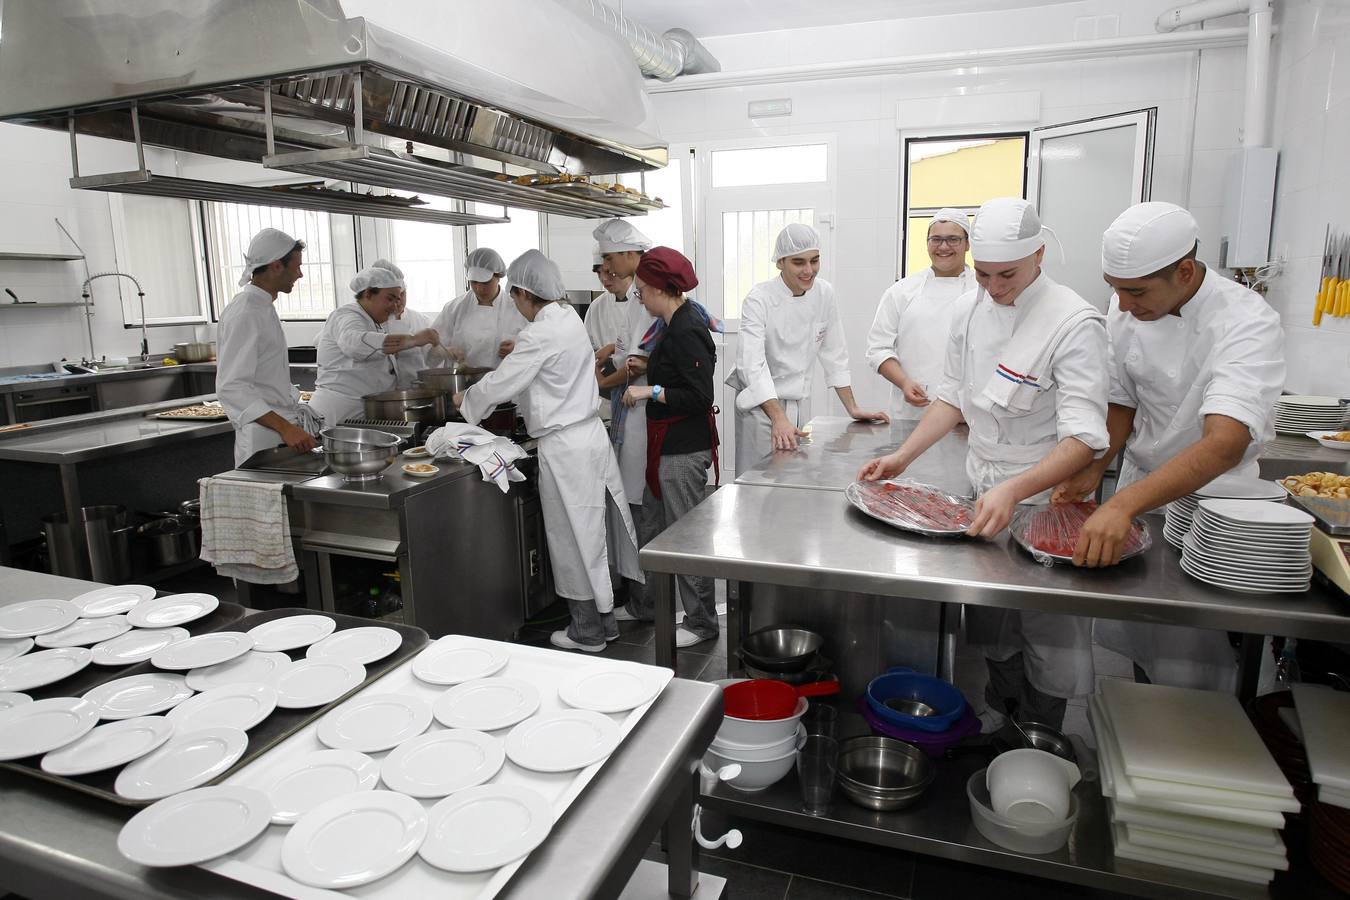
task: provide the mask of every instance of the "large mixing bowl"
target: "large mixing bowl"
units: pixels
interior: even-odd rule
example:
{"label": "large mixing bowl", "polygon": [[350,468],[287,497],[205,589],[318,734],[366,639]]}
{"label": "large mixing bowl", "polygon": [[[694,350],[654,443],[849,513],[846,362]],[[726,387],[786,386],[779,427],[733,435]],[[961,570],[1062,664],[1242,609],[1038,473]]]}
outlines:
{"label": "large mixing bowl", "polygon": [[398,455],[399,437],[379,430],[347,427],[334,427],[324,429],[320,432],[326,461],[330,468],[341,475],[345,481],[365,481],[379,478]]}
{"label": "large mixing bowl", "polygon": [[759,669],[772,672],[799,672],[810,666],[824,643],[821,635],[801,627],[792,625],[780,625],[760,629],[745,636],[741,643],[740,650],[744,660]]}
{"label": "large mixing bowl", "polygon": [[841,744],[838,762],[838,777],[841,789],[850,800],[866,808],[887,811],[900,809],[915,802],[936,777],[936,766],[930,758],[917,748],[903,742],[885,737],[866,736],[848,739]]}

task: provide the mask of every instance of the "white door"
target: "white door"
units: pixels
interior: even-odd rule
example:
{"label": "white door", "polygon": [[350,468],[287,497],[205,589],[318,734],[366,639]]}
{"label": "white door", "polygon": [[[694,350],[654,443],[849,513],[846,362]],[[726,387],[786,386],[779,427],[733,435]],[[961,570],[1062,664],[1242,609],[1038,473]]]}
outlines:
{"label": "white door", "polygon": [[[799,222],[813,226],[821,235],[822,277],[830,280],[833,218],[833,141],[828,138],[795,137],[774,142],[717,144],[701,149],[699,185],[702,199],[702,224],[698,238],[700,287],[697,294],[713,313],[723,318],[727,331],[719,343],[716,379],[724,483],[735,479],[734,392],[723,383],[735,365],[741,301],[753,285],[778,275],[772,256],[775,239],[785,225]],[[813,380],[812,409],[817,416],[828,410],[822,376]]]}
{"label": "white door", "polygon": [[1130,205],[1149,199],[1156,110],[1151,109],[1041,128],[1032,131],[1029,143],[1027,197],[1036,205],[1043,223],[1051,228],[1063,247],[1063,257],[1051,241],[1042,267],[1051,278],[1074,289],[1104,312],[1111,294],[1103,282],[1100,261],[1101,236],[1113,220]]}

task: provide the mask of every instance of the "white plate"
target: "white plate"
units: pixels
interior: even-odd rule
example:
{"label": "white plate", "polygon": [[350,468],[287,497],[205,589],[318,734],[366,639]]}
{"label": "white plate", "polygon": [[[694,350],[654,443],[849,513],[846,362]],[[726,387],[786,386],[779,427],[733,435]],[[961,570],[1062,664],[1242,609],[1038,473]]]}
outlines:
{"label": "white plate", "polygon": [[197,787],[228,770],[247,751],[248,735],[239,729],[227,728],[211,728],[193,732],[177,733],[165,744],[152,753],[129,764],[117,775],[114,792],[123,797],[135,800],[154,800]]}
{"label": "white plate", "polygon": [[247,632],[254,640],[254,649],[261,651],[284,651],[307,646],[331,634],[336,627],[336,621],[328,616],[313,614],[301,614],[273,620],[257,626]]}
{"label": "white plate", "polygon": [[484,731],[492,731],[516,724],[531,716],[540,706],[540,698],[537,689],[531,684],[522,680],[508,677],[494,677],[462,683],[445,692],[435,703],[434,712],[437,721],[448,727]]}
{"label": "white plate", "polygon": [[505,751],[501,740],[481,732],[461,729],[453,729],[424,734],[402,743],[387,755],[380,768],[380,776],[385,785],[396,792],[419,798],[442,797],[486,782],[500,770],[505,761]]}
{"label": "white plate", "polygon": [[153,804],[129,819],[119,834],[117,845],[122,855],[133,862],[152,867],[167,867],[202,863],[238,849],[259,835],[269,825],[270,805],[265,794],[253,788],[220,785],[189,791]]}
{"label": "white plate", "polygon": [[1192,513],[1197,506],[1200,499],[1212,498],[1217,499],[1242,499],[1282,501],[1286,495],[1284,489],[1276,482],[1248,476],[1230,475],[1218,476],[1186,497],[1180,498],[1175,503],[1180,504]]}
{"label": "white plate", "polygon": [[367,674],[364,666],[347,660],[334,658],[304,659],[294,663],[280,674],[274,683],[278,696],[278,706],[282,708],[309,708],[330,703],[364,682]]}
{"label": "white plate", "polygon": [[42,770],[57,776],[75,776],[104,770],[125,764],[143,756],[166,742],[174,732],[174,724],[161,716],[146,716],[121,720],[98,726],[73,743],[48,753],[41,761]]}
{"label": "white plate", "polygon": [[235,728],[246,731],[263,721],[276,707],[277,696],[274,687],[261,683],[244,683],[224,686],[209,690],[195,696],[174,707],[167,715],[179,731],[191,731],[220,726]]}
{"label": "white plate", "polygon": [[440,473],[440,469],[432,465],[432,471],[416,471],[411,467],[424,464],[426,463],[409,463],[402,465],[401,469],[404,474],[409,477],[420,478],[428,478]]}
{"label": "white plate", "polygon": [[432,721],[431,705],[419,698],[393,694],[379,694],[352,700],[329,712],[320,720],[316,735],[323,744],[334,749],[349,749],[361,752],[376,752],[389,749],[425,731]]}
{"label": "white plate", "polygon": [[28,654],[5,663],[0,663],[0,691],[23,691],[55,683],[81,670],[89,665],[92,655],[89,649],[80,647],[45,650]]}
{"label": "white plate", "polygon": [[247,653],[252,648],[253,639],[242,632],[213,632],[192,637],[170,645],[151,656],[151,663],[158,668],[172,670],[194,669],[224,662]]}
{"label": "white plate", "polygon": [[375,626],[366,626],[339,631],[310,646],[305,655],[310,658],[335,657],[346,659],[365,665],[383,658],[398,649],[402,642],[402,636],[393,629]]}
{"label": "white plate", "polygon": [[621,738],[618,726],[608,716],[588,710],[568,710],[530,719],[515,727],[506,738],[507,758],[522,768],[543,772],[563,772],[579,769],[604,759],[616,748]]}
{"label": "white plate", "polygon": [[332,798],[354,793],[373,790],[379,782],[379,764],[367,755],[352,750],[324,750],[312,752],[269,773],[270,780],[261,785],[272,803],[271,821],[276,824],[291,825],[307,812]]}
{"label": "white plate", "polygon": [[1319,444],[1329,448],[1341,450],[1350,451],[1350,441],[1335,440],[1330,436],[1341,433],[1341,430],[1322,431],[1311,431],[1307,432],[1307,436],[1317,440]]}
{"label": "white plate", "polygon": [[127,612],[142,602],[155,597],[156,589],[146,585],[129,584],[104,587],[90,591],[73,598],[70,602],[78,608],[80,617],[87,618],[94,618]]}
{"label": "white plate", "polygon": [[92,648],[94,664],[109,666],[123,666],[148,660],[157,652],[170,645],[188,639],[191,635],[186,629],[175,627],[162,629],[134,629],[129,632],[101,643]]}
{"label": "white plate", "polygon": [[275,684],[276,679],[293,663],[285,653],[275,652],[260,652],[255,649],[228,661],[191,670],[186,676],[188,686],[199,692],[234,684],[253,683]]}
{"label": "white plate", "polygon": [[1240,592],[1253,593],[1302,593],[1308,590],[1310,583],[1305,581],[1300,587],[1279,587],[1255,585],[1226,577],[1220,577],[1204,573],[1194,568],[1183,558],[1180,564],[1183,571],[1199,580],[1209,584]]}
{"label": "white plate", "polygon": [[0,712],[11,709],[21,705],[25,705],[33,702],[33,698],[26,694],[18,692],[4,692],[0,694]]}
{"label": "white plate", "polygon": [[114,680],[95,687],[84,694],[83,698],[97,704],[100,718],[109,720],[130,718],[151,715],[169,710],[192,696],[194,692],[186,683],[183,676],[169,673],[144,673]]}
{"label": "white plate", "polygon": [[321,888],[348,888],[374,881],[402,866],[417,852],[427,833],[428,821],[427,812],[417,800],[388,791],[371,791],[334,798],[320,805],[302,817],[288,833],[282,847],[282,864],[287,875],[302,883]]}
{"label": "white plate", "polygon": [[486,785],[463,791],[436,804],[429,812],[428,834],[419,852],[420,857],[432,866],[454,872],[476,872],[494,869],[524,857],[546,839],[553,825],[553,811],[547,799],[533,790],[516,785]]}
{"label": "white plate", "polygon": [[214,611],[220,605],[217,597],[202,593],[185,593],[162,597],[143,602],[129,612],[127,618],[132,626],[144,628],[157,628],[179,625],[199,619]]}
{"label": "white plate", "polygon": [[93,645],[125,633],[132,627],[125,616],[113,615],[105,617],[92,619],[78,619],[64,628],[38,636],[35,641],[38,646],[46,648],[55,648]]}
{"label": "white plate", "polygon": [[69,601],[53,599],[37,599],[0,606],[0,638],[19,638],[32,637],[63,628],[79,618],[79,610]]}
{"label": "white plate", "polygon": [[1284,528],[1310,528],[1315,520],[1313,516],[1302,510],[1279,503],[1245,500],[1208,499],[1200,501],[1200,510],[1228,521],[1244,525],[1249,524],[1263,526],[1280,526]]}
{"label": "white plate", "polygon": [[34,638],[26,637],[24,638],[12,638],[0,639],[0,662],[5,662],[23,655],[34,647]]}
{"label": "white plate", "polygon": [[403,456],[412,459],[424,459],[432,456],[431,452],[424,446],[420,447],[416,447],[403,451]]}
{"label": "white plate", "polygon": [[19,705],[0,713],[0,760],[14,760],[45,753],[72,743],[93,729],[98,722],[97,707],[88,701],[71,697],[60,697]]}
{"label": "white plate", "polygon": [[1339,398],[1322,395],[1284,395],[1277,400],[1277,406],[1299,406],[1317,408],[1341,408],[1343,404]]}
{"label": "white plate", "polygon": [[452,685],[493,675],[506,666],[509,657],[505,651],[483,644],[456,645],[453,641],[445,642],[437,641],[420,653],[414,661],[412,673],[423,682],[439,685]]}
{"label": "white plate", "polygon": [[616,713],[628,711],[649,702],[661,691],[664,683],[661,679],[632,671],[596,667],[582,671],[563,681],[558,687],[558,696],[563,702],[572,707],[591,710],[602,713]]}

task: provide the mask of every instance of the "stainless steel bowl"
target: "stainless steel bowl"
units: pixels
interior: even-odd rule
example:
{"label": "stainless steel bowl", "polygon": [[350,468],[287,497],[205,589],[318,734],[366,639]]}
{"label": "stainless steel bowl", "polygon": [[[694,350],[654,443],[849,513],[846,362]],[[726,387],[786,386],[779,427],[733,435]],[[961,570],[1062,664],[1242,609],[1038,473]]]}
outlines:
{"label": "stainless steel bowl", "polygon": [[841,789],[850,800],[868,809],[886,811],[901,809],[915,803],[936,777],[936,768],[932,760],[916,747],[891,738],[865,736],[848,739],[841,744],[838,762],[838,777]]}
{"label": "stainless steel bowl", "polygon": [[444,425],[448,419],[449,399],[444,392],[424,388],[408,390],[379,392],[362,396],[363,414],[367,419],[401,421],[413,424]]}
{"label": "stainless steel bowl", "polygon": [[398,436],[373,429],[342,427],[325,428],[320,432],[326,461],[330,468],[341,475],[347,482],[372,480],[381,477],[382,473],[397,457],[400,440]]}
{"label": "stainless steel bowl", "polygon": [[1042,750],[1069,761],[1077,763],[1077,757],[1072,744],[1065,734],[1043,723],[1031,721],[1016,723],[1016,729],[1005,728],[1000,731],[994,743],[1003,749],[1029,748]]}
{"label": "stainless steel bowl", "polygon": [[783,625],[764,628],[749,634],[743,639],[740,648],[744,660],[757,668],[772,672],[798,672],[810,666],[823,644],[823,638],[815,632],[793,625]]}
{"label": "stainless steel bowl", "polygon": [[215,342],[191,341],[193,342],[179,342],[174,344],[174,356],[179,362],[188,363],[198,363],[210,360],[215,354]]}
{"label": "stainless steel bowl", "polygon": [[916,717],[929,717],[937,714],[936,710],[931,706],[917,699],[906,697],[890,697],[883,702],[885,706],[901,714]]}

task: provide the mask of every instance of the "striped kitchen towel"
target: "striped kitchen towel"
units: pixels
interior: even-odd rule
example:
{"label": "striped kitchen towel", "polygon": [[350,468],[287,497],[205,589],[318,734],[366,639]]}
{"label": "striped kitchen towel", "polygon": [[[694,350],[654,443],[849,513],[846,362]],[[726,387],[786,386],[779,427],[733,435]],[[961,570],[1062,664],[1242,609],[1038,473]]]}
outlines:
{"label": "striped kitchen towel", "polygon": [[220,575],[258,584],[280,584],[295,581],[299,574],[290,533],[288,512],[282,483],[263,483],[211,476],[199,480],[201,507],[202,541],[201,558],[213,564]]}

